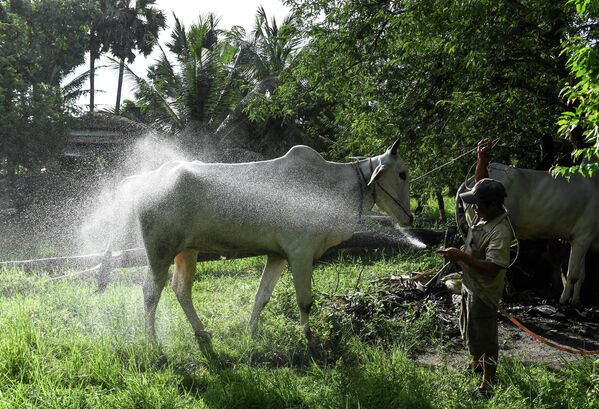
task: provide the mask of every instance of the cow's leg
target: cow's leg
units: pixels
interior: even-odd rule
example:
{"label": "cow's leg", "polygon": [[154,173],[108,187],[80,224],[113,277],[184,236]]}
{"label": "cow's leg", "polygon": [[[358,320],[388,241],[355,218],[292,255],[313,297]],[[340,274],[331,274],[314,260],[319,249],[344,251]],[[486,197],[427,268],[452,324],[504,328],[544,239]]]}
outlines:
{"label": "cow's leg", "polygon": [[210,339],[210,335],[205,331],[204,326],[200,320],[194,307],[191,295],[192,291],[192,285],[196,270],[198,251],[194,249],[183,249],[175,258],[175,267],[172,282],[173,289],[180,304],[184,312],[194,331],[195,336],[201,348],[204,352],[211,352]]}
{"label": "cow's leg", "polygon": [[268,302],[271,296],[275,286],[281,276],[283,271],[287,264],[287,260],[278,256],[268,255],[266,263],[262,275],[258,290],[256,294],[251,317],[249,321],[248,328],[252,336],[255,335],[260,314]]}
{"label": "cow's leg", "polygon": [[571,299],[572,304],[580,304],[580,297],[581,287],[585,277],[585,257],[590,245],[589,241],[584,240],[582,241],[573,241],[571,244],[571,249],[566,280],[562,294],[560,298],[560,303],[565,303]]}
{"label": "cow's leg", "polygon": [[310,339],[312,335],[309,326],[309,315],[312,304],[311,282],[313,263],[312,257],[303,257],[299,258],[292,258],[289,260],[295,288],[297,302],[300,313],[300,326],[305,336]]}
{"label": "cow's leg", "polygon": [[150,266],[143,287],[145,314],[146,333],[149,339],[152,343],[156,344],[155,319],[157,306],[163,289],[168,277],[168,270],[170,262],[163,260],[157,260],[153,261],[150,261]]}

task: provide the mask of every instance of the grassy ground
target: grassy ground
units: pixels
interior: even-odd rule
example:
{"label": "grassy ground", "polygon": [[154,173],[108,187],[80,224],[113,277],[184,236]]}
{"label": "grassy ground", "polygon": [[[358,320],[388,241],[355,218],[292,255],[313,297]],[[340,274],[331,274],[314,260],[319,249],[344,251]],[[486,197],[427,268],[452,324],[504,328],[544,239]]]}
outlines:
{"label": "grassy ground", "polygon": [[[446,194],[444,197],[444,202],[446,222],[441,221],[441,216],[437,200],[435,196],[429,195],[421,198],[420,206],[422,205],[420,212],[416,217],[413,227],[422,228],[429,228],[443,229],[449,226],[455,226],[455,197]],[[419,208],[419,203],[417,199],[413,198],[411,200],[411,209],[414,211]]]}
{"label": "grassy ground", "polygon": [[263,262],[262,258],[200,264],[192,295],[208,329],[212,332],[217,358],[208,360],[200,354],[189,326],[168,284],[158,308],[157,327],[162,353],[150,346],[143,336],[142,269],[119,271],[119,279],[102,294],[94,294],[95,283],[82,281],[56,282],[48,280],[45,274],[30,276],[14,270],[0,271],[0,408],[408,408],[597,408],[598,379],[594,362],[590,358],[551,372],[543,364],[525,365],[518,361],[507,359],[500,361],[498,393],[488,402],[472,399],[470,393],[478,380],[447,366],[429,367],[416,364],[408,358],[412,352],[431,345],[443,352],[445,346],[434,323],[434,305],[418,316],[383,320],[374,310],[368,327],[357,327],[336,304],[335,294],[363,298],[376,293],[376,278],[435,268],[441,262],[429,253],[410,250],[395,256],[380,254],[373,258],[353,258],[349,256],[317,265],[314,276],[315,302],[312,315],[313,330],[320,336],[327,352],[326,362],[318,364],[312,361],[304,341],[297,330],[298,315],[290,275],[285,273],[262,317],[259,334],[254,340],[247,336],[245,329]]}

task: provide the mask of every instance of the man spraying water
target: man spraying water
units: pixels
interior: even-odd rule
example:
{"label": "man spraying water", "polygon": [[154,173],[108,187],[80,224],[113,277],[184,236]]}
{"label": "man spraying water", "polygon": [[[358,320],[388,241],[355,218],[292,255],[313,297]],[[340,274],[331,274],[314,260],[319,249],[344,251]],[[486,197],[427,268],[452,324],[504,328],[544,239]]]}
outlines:
{"label": "man spraying water", "polygon": [[488,178],[487,170],[491,141],[487,139],[478,142],[475,178],[476,182],[472,190],[459,196],[467,206],[472,206],[475,216],[473,220],[469,220],[469,227],[464,250],[452,247],[438,250],[445,258],[461,266],[463,273],[462,298],[460,316],[460,329],[471,356],[470,369],[476,373],[482,373],[482,383],[474,392],[485,397],[490,396],[495,379],[498,355],[497,304],[503,293],[506,270],[510,262],[510,245],[512,238],[512,230],[503,207],[506,194],[504,186],[496,180]]}

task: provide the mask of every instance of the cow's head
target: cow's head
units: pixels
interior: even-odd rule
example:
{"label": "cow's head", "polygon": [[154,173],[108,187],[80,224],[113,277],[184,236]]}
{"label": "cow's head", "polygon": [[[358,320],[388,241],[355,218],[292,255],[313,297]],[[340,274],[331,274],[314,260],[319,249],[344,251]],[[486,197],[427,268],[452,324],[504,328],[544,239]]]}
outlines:
{"label": "cow's head", "polygon": [[399,138],[393,144],[384,154],[371,158],[371,162],[373,169],[368,185],[373,190],[375,203],[383,210],[397,220],[401,226],[406,226],[411,224],[413,217],[410,208],[409,181],[409,175],[408,170],[403,161],[396,152],[399,144]]}

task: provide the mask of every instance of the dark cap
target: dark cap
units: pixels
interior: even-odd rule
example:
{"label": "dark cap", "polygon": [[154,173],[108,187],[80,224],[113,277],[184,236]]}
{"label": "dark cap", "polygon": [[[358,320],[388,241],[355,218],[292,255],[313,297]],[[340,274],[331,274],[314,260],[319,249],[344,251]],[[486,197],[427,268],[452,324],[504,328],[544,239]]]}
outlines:
{"label": "dark cap", "polygon": [[472,204],[477,204],[481,202],[495,202],[503,205],[504,199],[507,195],[504,187],[502,183],[496,180],[488,178],[485,178],[478,181],[474,186],[471,191],[461,194],[460,197],[465,203]]}

